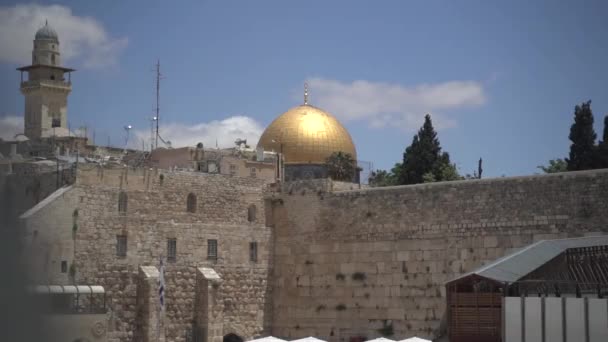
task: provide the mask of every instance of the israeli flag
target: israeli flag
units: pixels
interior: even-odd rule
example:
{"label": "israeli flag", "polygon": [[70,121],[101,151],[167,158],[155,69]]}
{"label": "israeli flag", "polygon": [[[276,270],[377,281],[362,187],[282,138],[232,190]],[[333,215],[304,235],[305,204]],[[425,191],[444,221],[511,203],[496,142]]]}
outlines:
{"label": "israeli flag", "polygon": [[165,307],[165,303],[164,298],[165,290],[164,269],[164,265],[162,257],[160,258],[159,277],[159,293],[160,311],[164,311]]}

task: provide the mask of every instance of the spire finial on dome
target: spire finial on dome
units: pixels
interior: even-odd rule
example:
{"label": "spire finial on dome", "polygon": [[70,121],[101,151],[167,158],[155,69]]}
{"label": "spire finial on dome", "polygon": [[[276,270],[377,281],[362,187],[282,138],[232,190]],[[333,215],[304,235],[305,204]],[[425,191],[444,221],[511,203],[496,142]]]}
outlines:
{"label": "spire finial on dome", "polygon": [[304,105],[308,105],[308,84],[306,83],[304,83]]}

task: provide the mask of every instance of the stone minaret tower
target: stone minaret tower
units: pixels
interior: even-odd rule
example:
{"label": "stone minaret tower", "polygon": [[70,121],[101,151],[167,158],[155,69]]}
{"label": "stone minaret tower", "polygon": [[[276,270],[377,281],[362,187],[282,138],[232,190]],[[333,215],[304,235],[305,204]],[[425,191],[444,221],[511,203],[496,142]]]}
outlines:
{"label": "stone minaret tower", "polygon": [[[36,32],[32,57],[32,64],[18,69],[21,73],[21,92],[25,96],[24,133],[28,138],[33,139],[47,138],[55,136],[68,136],[70,133],[67,126],[67,98],[71,90],[71,72],[76,70],[62,67],[60,58],[58,37],[56,31],[47,24]],[[23,76],[23,71],[27,72],[28,79],[24,81]],[[67,72],[68,80],[64,77]]]}

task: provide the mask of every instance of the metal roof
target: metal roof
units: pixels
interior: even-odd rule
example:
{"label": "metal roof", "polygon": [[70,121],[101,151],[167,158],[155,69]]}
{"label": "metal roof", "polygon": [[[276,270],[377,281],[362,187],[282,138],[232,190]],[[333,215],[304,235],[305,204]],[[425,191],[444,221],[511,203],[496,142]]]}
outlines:
{"label": "metal roof", "polygon": [[513,253],[481,267],[471,272],[467,273],[448,282],[450,283],[472,275],[476,275],[499,282],[515,282],[543,265],[568,249],[573,248],[600,246],[608,246],[608,235],[603,236],[593,236],[577,238],[549,240],[542,240],[521,249]]}

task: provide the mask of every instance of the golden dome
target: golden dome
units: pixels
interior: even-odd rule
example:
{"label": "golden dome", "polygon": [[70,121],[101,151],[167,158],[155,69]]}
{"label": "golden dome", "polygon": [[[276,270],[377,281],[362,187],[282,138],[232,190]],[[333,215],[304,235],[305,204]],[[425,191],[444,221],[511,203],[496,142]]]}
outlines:
{"label": "golden dome", "polygon": [[306,104],[291,109],[274,120],[265,130],[258,143],[258,147],[263,147],[265,151],[283,152],[286,164],[323,164],[332,153],[341,151],[350,154],[356,161],[356,150],[350,135],[334,116],[315,107]]}

